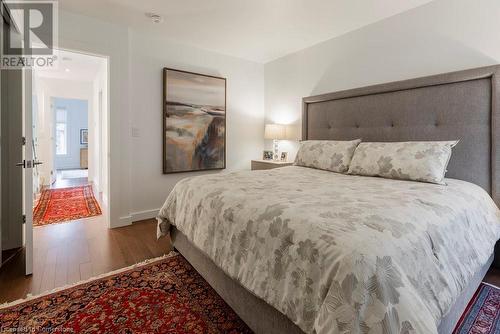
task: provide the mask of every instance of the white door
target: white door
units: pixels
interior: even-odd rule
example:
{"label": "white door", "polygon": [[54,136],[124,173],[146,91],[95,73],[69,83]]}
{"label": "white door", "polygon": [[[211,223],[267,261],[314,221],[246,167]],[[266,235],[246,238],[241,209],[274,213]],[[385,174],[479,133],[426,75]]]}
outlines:
{"label": "white door", "polygon": [[32,95],[33,71],[30,69],[24,69],[23,82],[23,135],[24,139],[23,162],[24,166],[23,171],[23,206],[25,221],[24,227],[26,266],[25,270],[27,275],[33,274],[33,169],[39,162],[35,161],[33,157],[33,118]]}
{"label": "white door", "polygon": [[[0,134],[1,132],[0,151],[1,166],[0,175],[1,190],[0,199],[0,208],[1,250],[14,250],[24,246],[23,201],[23,171],[19,166],[23,159],[22,151],[23,151],[22,137],[23,119],[22,120],[23,106],[23,73],[21,70],[7,69],[2,69],[0,91]],[[12,40],[19,39],[18,35],[11,33]],[[7,25],[3,23],[2,29],[8,29]],[[2,42],[0,48],[4,47]]]}

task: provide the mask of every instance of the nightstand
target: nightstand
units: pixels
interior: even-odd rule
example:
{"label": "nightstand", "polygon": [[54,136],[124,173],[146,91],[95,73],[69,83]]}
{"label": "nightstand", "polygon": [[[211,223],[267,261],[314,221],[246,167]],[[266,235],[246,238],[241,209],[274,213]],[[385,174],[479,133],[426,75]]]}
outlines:
{"label": "nightstand", "polygon": [[268,160],[252,160],[251,163],[251,170],[266,170],[271,169],[288,166],[292,166],[294,162],[287,162]]}

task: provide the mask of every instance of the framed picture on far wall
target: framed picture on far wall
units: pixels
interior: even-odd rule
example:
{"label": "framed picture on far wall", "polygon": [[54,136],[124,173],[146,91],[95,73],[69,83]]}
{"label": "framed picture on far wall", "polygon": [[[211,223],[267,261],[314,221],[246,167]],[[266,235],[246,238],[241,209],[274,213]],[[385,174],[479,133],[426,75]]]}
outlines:
{"label": "framed picture on far wall", "polygon": [[88,145],[88,129],[80,129],[80,144],[83,145]]}
{"label": "framed picture on far wall", "polygon": [[219,77],[166,68],[164,68],[163,75],[163,174],[183,172],[222,169],[226,168],[226,79]]}

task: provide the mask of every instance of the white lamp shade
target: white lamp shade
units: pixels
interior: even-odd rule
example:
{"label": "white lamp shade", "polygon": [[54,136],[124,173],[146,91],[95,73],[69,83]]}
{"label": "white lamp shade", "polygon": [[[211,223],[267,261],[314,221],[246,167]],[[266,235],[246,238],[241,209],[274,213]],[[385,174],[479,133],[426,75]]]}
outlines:
{"label": "white lamp shade", "polygon": [[284,125],[278,124],[266,124],[265,127],[265,139],[280,140],[285,140],[286,138],[286,128]]}
{"label": "white lamp shade", "polygon": [[294,141],[299,140],[299,127],[295,125],[287,125],[286,128],[286,140],[290,140]]}

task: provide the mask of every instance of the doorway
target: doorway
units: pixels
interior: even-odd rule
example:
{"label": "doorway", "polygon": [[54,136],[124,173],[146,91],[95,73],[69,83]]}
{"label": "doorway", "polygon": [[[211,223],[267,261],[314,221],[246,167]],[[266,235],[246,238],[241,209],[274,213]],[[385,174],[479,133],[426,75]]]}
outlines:
{"label": "doorway", "polygon": [[60,61],[57,69],[35,68],[33,80],[33,143],[35,159],[45,162],[34,170],[34,193],[36,201],[45,190],[91,185],[95,196],[107,200],[107,173],[102,172],[106,165],[107,151],[106,147],[107,119],[104,115],[107,111],[107,104],[105,100],[107,96],[107,58],[65,50],[57,50],[57,56]]}
{"label": "doorway", "polygon": [[[45,260],[55,248],[62,254],[74,252],[74,247],[80,243],[74,237],[81,234],[82,226],[88,226],[92,229],[107,229],[108,225],[106,212],[108,204],[107,160],[108,156],[107,130],[108,94],[108,58],[99,56],[90,55],[68,50],[57,50],[56,54],[59,61],[57,69],[35,68],[33,72],[32,83],[33,160],[44,163],[33,167],[33,246],[35,250],[33,257],[33,276],[36,280],[46,269]],[[81,258],[74,258],[73,262],[79,264],[85,263],[86,259],[82,252]]]}

